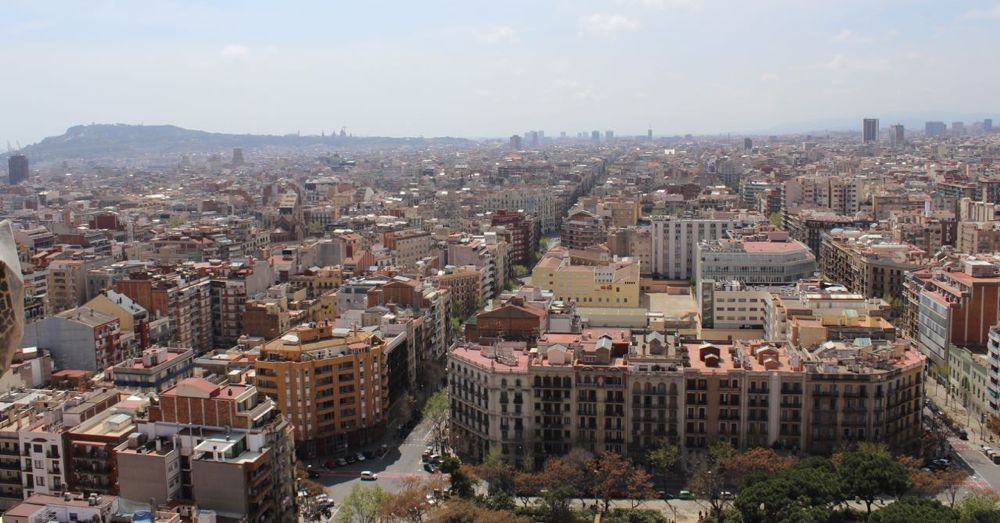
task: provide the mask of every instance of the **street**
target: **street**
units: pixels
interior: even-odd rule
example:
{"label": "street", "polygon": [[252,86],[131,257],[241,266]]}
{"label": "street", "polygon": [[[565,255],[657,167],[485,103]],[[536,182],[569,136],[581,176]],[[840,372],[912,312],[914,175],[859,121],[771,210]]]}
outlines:
{"label": "street", "polygon": [[[323,485],[329,497],[339,506],[355,484],[379,485],[388,492],[396,492],[403,488],[406,478],[414,478],[424,480],[429,479],[435,476],[423,470],[421,456],[431,438],[431,422],[426,417],[414,428],[402,443],[392,434],[386,437],[384,441],[371,445],[370,449],[377,449],[381,443],[387,444],[389,450],[385,456],[329,470],[322,469],[323,459],[312,461],[313,467],[319,471],[320,477],[314,480]],[[362,482],[359,475],[363,471],[373,471],[379,478],[375,481]]]}
{"label": "street", "polygon": [[[982,489],[986,488],[1000,492],[1000,466],[992,462],[981,450],[982,445],[997,447],[992,436],[978,425],[978,420],[973,420],[972,426],[968,426],[967,422],[971,419],[965,410],[954,398],[949,399],[945,397],[944,387],[932,385],[926,389],[926,397],[932,401],[935,406],[950,417],[958,424],[965,428],[969,436],[969,440],[962,440],[953,435],[948,438],[948,443],[955,452],[972,470],[974,475],[970,477],[967,485],[969,489]],[[933,416],[929,409],[925,409],[925,416]],[[983,439],[984,434],[988,439]]]}

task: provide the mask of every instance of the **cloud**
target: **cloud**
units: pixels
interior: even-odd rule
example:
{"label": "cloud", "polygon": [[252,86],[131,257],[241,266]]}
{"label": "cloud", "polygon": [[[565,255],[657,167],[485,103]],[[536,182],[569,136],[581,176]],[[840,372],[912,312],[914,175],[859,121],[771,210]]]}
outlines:
{"label": "cloud", "polygon": [[842,70],[848,67],[849,63],[848,59],[843,55],[839,54],[835,56],[829,61],[824,63],[823,66],[824,67],[831,70]]}
{"label": "cloud", "polygon": [[244,57],[248,55],[249,51],[247,47],[241,45],[233,44],[227,44],[221,51],[221,56],[226,57]]}
{"label": "cloud", "polygon": [[989,8],[970,10],[963,15],[963,18],[971,19],[990,20],[995,20],[1000,19],[1000,3]]}
{"label": "cloud", "polygon": [[505,43],[513,43],[518,41],[518,35],[514,29],[505,25],[495,26],[479,32],[477,32],[476,36],[479,41],[490,44]]}
{"label": "cloud", "polygon": [[624,0],[628,3],[638,4],[640,6],[648,8],[664,9],[681,8],[697,8],[702,6],[702,0]]}
{"label": "cloud", "polygon": [[[859,44],[872,43],[878,39],[880,39],[870,35],[863,35],[855,32],[849,29],[844,29],[835,35],[832,39],[834,42]],[[898,32],[894,30],[890,30],[882,39],[887,40],[898,36]]]}
{"label": "cloud", "polygon": [[589,33],[606,35],[611,36],[621,32],[632,32],[637,30],[639,26],[638,21],[620,14],[593,14],[581,19],[584,31]]}
{"label": "cloud", "polygon": [[770,82],[779,80],[779,76],[773,72],[765,72],[760,75],[760,82]]}

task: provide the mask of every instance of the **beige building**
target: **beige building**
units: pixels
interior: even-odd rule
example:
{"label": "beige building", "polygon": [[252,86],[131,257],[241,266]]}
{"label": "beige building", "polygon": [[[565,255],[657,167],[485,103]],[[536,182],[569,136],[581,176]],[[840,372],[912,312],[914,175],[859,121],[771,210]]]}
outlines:
{"label": "beige building", "polygon": [[883,442],[898,452],[913,452],[920,447],[924,356],[906,343],[874,342],[826,342],[812,349],[798,349],[779,342],[737,341],[730,345],[684,344],[655,333],[634,339],[625,331],[589,329],[579,334],[544,334],[533,347],[509,341],[493,347],[459,344],[448,357],[452,436],[457,451],[477,461],[496,448],[510,463],[537,468],[546,457],[562,454],[575,447],[640,457],[664,438],[681,446],[685,458],[703,452],[713,444],[724,440],[740,450],[761,445],[806,453],[827,453],[855,441]]}
{"label": "beige building", "polygon": [[561,301],[574,302],[580,307],[605,308],[636,308],[640,306],[640,262],[629,258],[604,260],[596,265],[581,265],[573,264],[568,249],[557,247],[548,251],[535,267],[532,273],[532,284],[541,289],[551,291],[555,299]]}

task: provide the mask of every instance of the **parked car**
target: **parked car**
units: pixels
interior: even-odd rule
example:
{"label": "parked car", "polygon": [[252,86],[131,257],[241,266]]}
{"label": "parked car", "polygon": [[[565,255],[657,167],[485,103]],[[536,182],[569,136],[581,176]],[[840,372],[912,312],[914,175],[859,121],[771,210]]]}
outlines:
{"label": "parked car", "polygon": [[373,481],[377,480],[377,474],[374,473],[370,471],[362,471],[360,477],[361,481]]}
{"label": "parked car", "polygon": [[310,465],[308,466],[307,467],[307,474],[308,478],[313,479],[319,478],[320,476],[319,472],[316,470]]}
{"label": "parked car", "polygon": [[678,498],[684,500],[689,500],[694,499],[694,497],[690,490],[685,489],[681,490],[680,490],[678,494]]}
{"label": "parked car", "polygon": [[969,439],[968,432],[964,430],[959,430],[958,435],[959,439],[963,440],[967,440]]}
{"label": "parked car", "polygon": [[356,454],[355,457],[357,461],[361,462],[366,460],[366,457],[360,452]]}
{"label": "parked car", "polygon": [[336,466],[341,467],[348,465],[348,464],[347,460],[341,457],[342,458],[337,458],[335,461]]}
{"label": "parked car", "polygon": [[375,459],[376,454],[372,451],[365,451],[361,454],[367,459]]}
{"label": "parked car", "polygon": [[423,465],[423,469],[427,472],[432,473],[436,472],[436,468],[433,464],[429,463],[424,463]]}
{"label": "parked car", "polygon": [[350,464],[357,462],[357,460],[356,456],[352,455],[348,455],[346,458],[347,463]]}
{"label": "parked car", "polygon": [[333,460],[329,460],[324,463],[324,468],[328,469],[332,469],[337,467],[337,463]]}

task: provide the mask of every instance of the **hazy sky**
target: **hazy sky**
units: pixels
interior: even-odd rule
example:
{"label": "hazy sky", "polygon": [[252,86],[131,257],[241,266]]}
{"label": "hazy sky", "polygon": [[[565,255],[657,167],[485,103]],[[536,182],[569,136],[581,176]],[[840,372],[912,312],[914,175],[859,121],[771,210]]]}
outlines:
{"label": "hazy sky", "polygon": [[910,0],[736,0],[418,1],[113,1],[3,0],[0,12],[0,47],[3,51],[0,122],[0,141],[33,142],[79,123],[170,123],[190,128],[227,132],[274,133],[335,131],[344,125],[354,134],[408,136],[501,136],[536,128],[548,132],[614,129],[618,134],[640,134],[650,123],[657,134],[700,133],[763,129],[780,124],[904,111],[988,112],[994,108],[1000,82],[1000,1]]}

